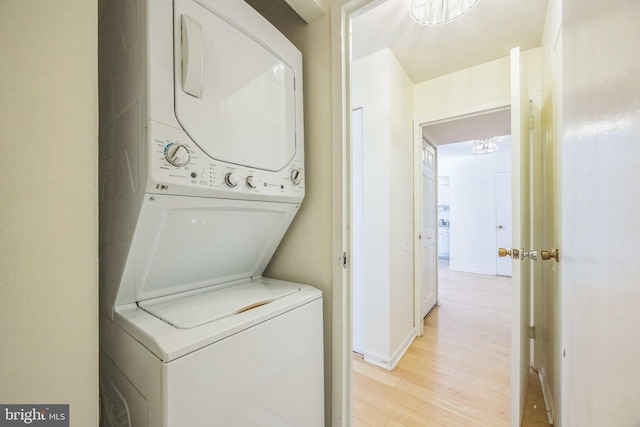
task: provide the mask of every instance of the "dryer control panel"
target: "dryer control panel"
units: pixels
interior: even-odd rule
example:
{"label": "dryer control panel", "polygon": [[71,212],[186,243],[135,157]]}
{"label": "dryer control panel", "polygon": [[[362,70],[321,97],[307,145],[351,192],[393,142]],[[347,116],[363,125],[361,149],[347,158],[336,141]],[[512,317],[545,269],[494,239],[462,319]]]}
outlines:
{"label": "dryer control panel", "polygon": [[277,171],[269,171],[223,162],[210,158],[181,130],[151,122],[149,132],[150,179],[147,186],[147,193],[233,198],[237,199],[300,202],[304,196],[304,162],[293,159],[284,169]]}

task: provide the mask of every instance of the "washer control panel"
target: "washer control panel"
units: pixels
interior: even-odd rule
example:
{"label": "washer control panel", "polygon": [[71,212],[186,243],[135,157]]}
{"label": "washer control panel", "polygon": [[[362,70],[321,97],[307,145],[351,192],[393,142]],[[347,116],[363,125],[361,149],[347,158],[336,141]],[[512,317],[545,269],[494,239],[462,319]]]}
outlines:
{"label": "washer control panel", "polygon": [[279,171],[267,171],[218,161],[209,157],[192,142],[182,131],[152,122],[150,151],[150,171],[151,181],[148,185],[147,192],[158,193],[193,195],[200,196],[257,199],[271,199],[292,198],[301,200],[304,195],[304,173],[303,162],[294,160],[286,167]]}

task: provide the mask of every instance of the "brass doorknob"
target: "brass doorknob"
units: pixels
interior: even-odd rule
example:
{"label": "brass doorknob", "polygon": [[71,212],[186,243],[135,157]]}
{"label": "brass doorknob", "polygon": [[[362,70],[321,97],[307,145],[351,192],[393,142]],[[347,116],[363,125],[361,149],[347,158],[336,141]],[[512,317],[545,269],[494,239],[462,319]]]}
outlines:
{"label": "brass doorknob", "polygon": [[514,259],[519,259],[519,251],[518,249],[514,249],[508,250],[504,248],[499,248],[498,251],[498,256],[501,257],[509,256],[513,258]]}
{"label": "brass doorknob", "polygon": [[559,261],[559,251],[556,249],[549,250],[551,251],[543,250],[541,252],[541,256],[543,260],[548,260],[552,258],[553,258],[557,261]]}

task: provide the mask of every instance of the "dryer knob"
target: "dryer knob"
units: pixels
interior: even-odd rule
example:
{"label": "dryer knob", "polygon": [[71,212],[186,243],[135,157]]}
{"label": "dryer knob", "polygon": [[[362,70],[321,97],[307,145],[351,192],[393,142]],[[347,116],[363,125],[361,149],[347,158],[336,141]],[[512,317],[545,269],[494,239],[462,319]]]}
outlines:
{"label": "dryer knob", "polygon": [[254,177],[252,176],[248,176],[246,179],[246,184],[249,188],[254,189],[256,188],[256,184],[254,182]]}
{"label": "dryer knob", "polygon": [[165,157],[169,163],[175,166],[184,166],[188,164],[190,160],[190,154],[188,148],[184,145],[176,143],[171,143],[165,147]]}
{"label": "dryer knob", "polygon": [[230,172],[225,175],[225,184],[230,187],[232,187],[232,188],[237,186],[239,181],[237,174],[233,173],[234,172]]}
{"label": "dryer knob", "polygon": [[299,185],[302,179],[302,172],[298,169],[293,169],[291,172],[291,180],[294,185]]}

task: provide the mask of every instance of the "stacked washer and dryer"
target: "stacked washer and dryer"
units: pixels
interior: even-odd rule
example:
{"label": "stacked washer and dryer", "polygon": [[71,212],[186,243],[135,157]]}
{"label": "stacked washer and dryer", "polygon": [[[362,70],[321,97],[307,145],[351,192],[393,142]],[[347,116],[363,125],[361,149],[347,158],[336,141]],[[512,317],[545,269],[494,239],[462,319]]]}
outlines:
{"label": "stacked washer and dryer", "polygon": [[282,426],[324,426],[322,318],[322,294],[311,286],[262,277],[263,272],[302,202],[305,190],[302,111],[302,68],[300,51],[242,0],[111,0],[99,20],[100,119],[100,349],[101,426],[117,427]]}

